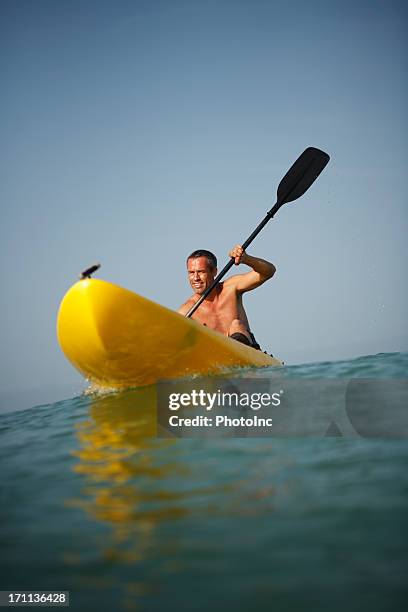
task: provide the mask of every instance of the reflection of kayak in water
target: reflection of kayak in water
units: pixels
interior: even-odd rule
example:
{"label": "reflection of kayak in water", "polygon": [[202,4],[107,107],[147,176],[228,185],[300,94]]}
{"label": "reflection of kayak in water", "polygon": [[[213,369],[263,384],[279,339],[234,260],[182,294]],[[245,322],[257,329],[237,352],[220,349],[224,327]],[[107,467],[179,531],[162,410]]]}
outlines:
{"label": "reflection of kayak in water", "polygon": [[162,379],[170,379],[197,374],[215,374],[233,367],[241,367],[282,365],[279,360],[224,336],[128,290],[98,279],[84,279],[72,286],[64,297],[60,306],[57,325],[58,340],[63,351],[72,364],[90,381],[102,387],[121,388],[151,384]]}
{"label": "reflection of kayak in water", "polygon": [[[81,400],[89,402],[87,418],[77,423],[75,427],[78,444],[73,452],[76,459],[72,470],[83,477],[83,486],[65,500],[65,505],[84,510],[94,523],[101,523],[110,528],[104,532],[104,536],[93,540],[92,555],[103,563],[109,562],[109,567],[126,563],[141,567],[156,544],[156,529],[162,523],[188,516],[192,511],[192,503],[197,497],[196,512],[201,511],[202,488],[196,486],[186,490],[184,477],[189,474],[188,466],[180,464],[172,451],[173,440],[156,439],[158,428],[156,414],[157,395],[156,386],[152,385],[132,390],[105,394],[93,394]],[[87,564],[89,551],[80,548],[72,555],[64,555],[68,565]],[[130,593],[130,586],[122,574],[120,588]],[[137,580],[143,584],[143,571]],[[131,580],[134,587],[136,579],[132,573]],[[164,462],[161,453],[167,458]]]}

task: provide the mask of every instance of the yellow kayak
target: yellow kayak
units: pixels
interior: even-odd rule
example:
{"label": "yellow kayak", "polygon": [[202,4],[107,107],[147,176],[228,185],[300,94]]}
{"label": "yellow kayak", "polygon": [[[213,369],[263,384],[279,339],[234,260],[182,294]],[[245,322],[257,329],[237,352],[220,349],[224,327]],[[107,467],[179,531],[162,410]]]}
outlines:
{"label": "yellow kayak", "polygon": [[194,375],[218,374],[232,367],[267,366],[282,365],[279,360],[224,336],[194,321],[134,293],[106,281],[90,278],[79,281],[70,288],[62,300],[58,314],[57,329],[58,341],[66,357],[85,378],[100,387],[124,388],[148,385],[159,381]]}

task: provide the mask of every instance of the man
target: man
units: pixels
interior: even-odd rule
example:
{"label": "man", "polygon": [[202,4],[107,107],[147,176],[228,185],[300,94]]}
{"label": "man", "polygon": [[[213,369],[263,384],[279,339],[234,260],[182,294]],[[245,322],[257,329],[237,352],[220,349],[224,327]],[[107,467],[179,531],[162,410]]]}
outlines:
{"label": "man", "polygon": [[[212,329],[254,348],[260,348],[251,332],[249,322],[243,306],[242,297],[245,292],[255,289],[273,276],[276,270],[275,266],[268,261],[246,254],[241,245],[237,245],[230,251],[229,256],[234,258],[236,266],[242,263],[248,265],[252,270],[244,274],[237,274],[218,284],[211,292],[195,312],[192,318]],[[217,274],[217,261],[215,256],[207,250],[196,250],[187,258],[188,279],[195,293],[179,308],[178,312],[185,315],[196,302],[213,281]]]}

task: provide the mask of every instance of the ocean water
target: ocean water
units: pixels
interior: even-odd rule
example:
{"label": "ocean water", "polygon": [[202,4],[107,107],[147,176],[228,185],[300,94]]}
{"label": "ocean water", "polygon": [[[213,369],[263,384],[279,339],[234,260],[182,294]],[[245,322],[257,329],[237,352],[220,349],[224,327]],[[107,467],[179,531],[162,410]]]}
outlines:
{"label": "ocean water", "polygon": [[[1,516],[0,590],[70,590],[70,608],[76,610],[142,610],[158,612],[175,610],[296,611],[406,610],[408,590],[408,440],[404,435],[370,437],[330,435],[280,438],[178,439],[156,437],[155,387],[104,395],[87,395],[0,416]],[[382,379],[407,379],[408,354],[395,353],[362,357],[348,361],[319,363],[285,368],[287,376],[325,379],[363,378]],[[250,376],[275,376],[275,371],[252,371]]]}

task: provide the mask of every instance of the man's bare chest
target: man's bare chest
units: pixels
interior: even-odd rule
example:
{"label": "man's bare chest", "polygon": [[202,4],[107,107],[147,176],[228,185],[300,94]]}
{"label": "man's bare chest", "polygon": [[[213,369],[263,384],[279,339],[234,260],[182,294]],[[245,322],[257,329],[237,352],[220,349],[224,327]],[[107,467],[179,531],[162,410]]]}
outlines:
{"label": "man's bare chest", "polygon": [[227,334],[231,321],[239,317],[240,305],[240,301],[239,297],[235,291],[230,291],[224,290],[217,298],[211,301],[204,301],[193,317],[203,324],[222,333]]}

